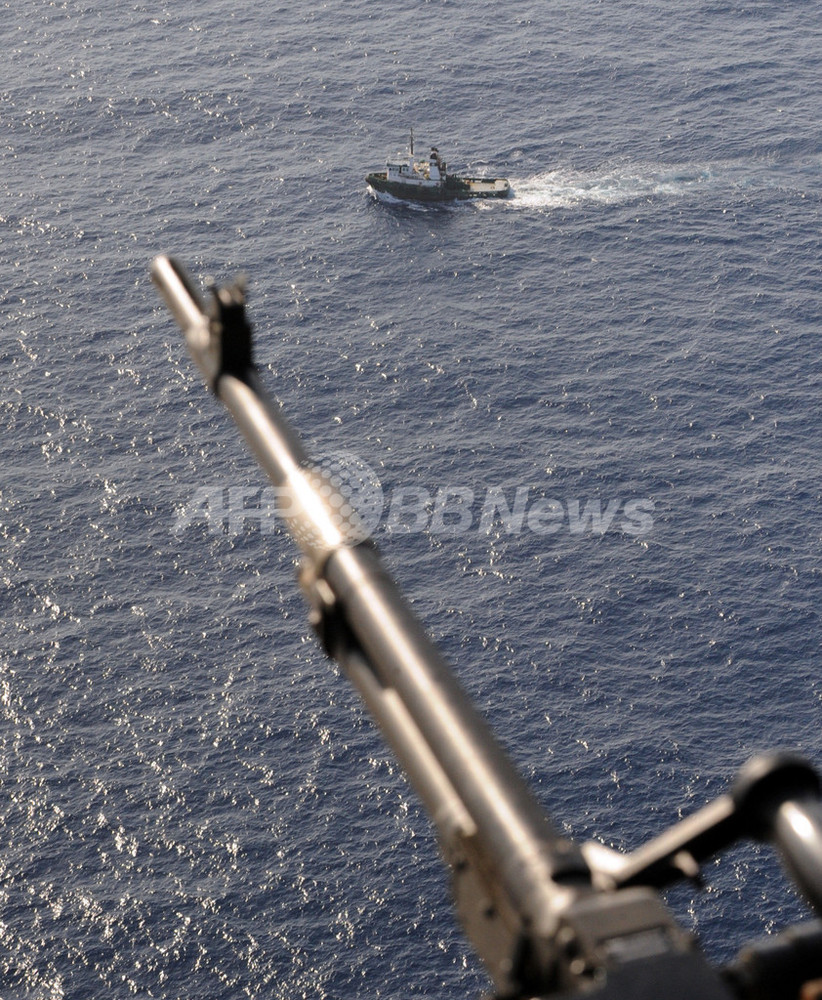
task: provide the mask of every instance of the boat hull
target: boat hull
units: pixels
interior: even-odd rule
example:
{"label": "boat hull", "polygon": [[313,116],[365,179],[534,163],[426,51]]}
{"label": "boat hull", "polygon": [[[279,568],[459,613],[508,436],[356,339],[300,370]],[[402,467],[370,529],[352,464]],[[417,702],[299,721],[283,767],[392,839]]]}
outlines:
{"label": "boat hull", "polygon": [[449,176],[442,182],[397,181],[388,179],[387,172],[376,172],[366,175],[366,182],[375,192],[387,194],[398,199],[426,202],[446,202],[477,199],[506,198],[510,193],[510,184],[506,178],[480,178]]}

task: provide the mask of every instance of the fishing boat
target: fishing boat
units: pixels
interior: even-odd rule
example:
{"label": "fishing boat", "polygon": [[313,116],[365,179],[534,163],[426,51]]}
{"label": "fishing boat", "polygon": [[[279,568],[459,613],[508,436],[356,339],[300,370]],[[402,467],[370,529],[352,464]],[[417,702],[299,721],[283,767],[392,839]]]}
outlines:
{"label": "fishing boat", "polygon": [[469,177],[449,174],[447,168],[436,147],[432,147],[426,160],[415,161],[412,131],[409,158],[404,162],[395,163],[387,162],[385,171],[368,173],[366,177],[367,184],[376,194],[386,194],[399,199],[427,202],[444,202],[473,199],[505,198],[509,196],[511,188],[507,178]]}

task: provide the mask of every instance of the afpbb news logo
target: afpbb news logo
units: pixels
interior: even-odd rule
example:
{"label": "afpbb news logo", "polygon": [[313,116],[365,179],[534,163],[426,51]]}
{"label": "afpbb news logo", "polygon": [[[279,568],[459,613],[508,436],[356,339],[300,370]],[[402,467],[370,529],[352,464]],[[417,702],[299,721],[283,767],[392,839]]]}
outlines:
{"label": "afpbb news logo", "polygon": [[[594,497],[548,497],[542,488],[513,483],[495,484],[479,487],[448,483],[436,486],[406,485],[384,490],[374,470],[354,453],[341,452],[320,457],[307,471],[346,538],[355,542],[373,534],[420,533],[453,537],[470,533],[519,535],[526,532],[545,537],[560,534],[601,536],[609,532],[634,537],[647,535],[653,527],[654,500],[632,496]],[[196,486],[185,504],[177,509],[173,532],[178,533],[198,527],[214,534],[240,535],[253,530],[266,534],[282,530],[293,500],[289,487],[256,487],[225,485]]]}

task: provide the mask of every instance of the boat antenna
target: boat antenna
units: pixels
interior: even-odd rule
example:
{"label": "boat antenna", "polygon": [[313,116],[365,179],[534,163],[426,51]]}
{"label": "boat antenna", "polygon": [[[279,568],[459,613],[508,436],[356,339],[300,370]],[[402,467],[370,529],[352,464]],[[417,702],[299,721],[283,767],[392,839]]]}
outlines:
{"label": "boat antenna", "polygon": [[410,133],[410,155],[413,156],[414,154],[414,139],[413,126],[411,126]]}

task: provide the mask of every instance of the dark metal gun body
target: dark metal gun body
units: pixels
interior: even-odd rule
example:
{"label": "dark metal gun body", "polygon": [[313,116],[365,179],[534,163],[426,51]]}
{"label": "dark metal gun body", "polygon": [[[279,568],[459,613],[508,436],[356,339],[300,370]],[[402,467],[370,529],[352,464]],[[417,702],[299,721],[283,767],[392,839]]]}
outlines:
{"label": "dark metal gun body", "polygon": [[[284,523],[303,551],[300,580],[310,603],[312,620],[327,651],[337,659],[362,696],[405,769],[436,826],[444,854],[452,868],[457,909],[464,928],[486,966],[500,997],[569,996],[584,990],[592,997],[720,1000],[730,995],[687,936],[675,923],[639,873],[646,865],[612,855],[612,874],[586,862],[596,856],[562,837],[525,785],[384,570],[375,548],[328,499],[332,492],[321,469],[313,467],[300,442],[262,386],[254,364],[241,286],[215,290],[213,308],[207,313],[185,272],[168,257],[156,258],[151,275],[184,332],[190,351],[210,386],[227,407],[275,487]],[[650,865],[671,870],[669,854]]]}

